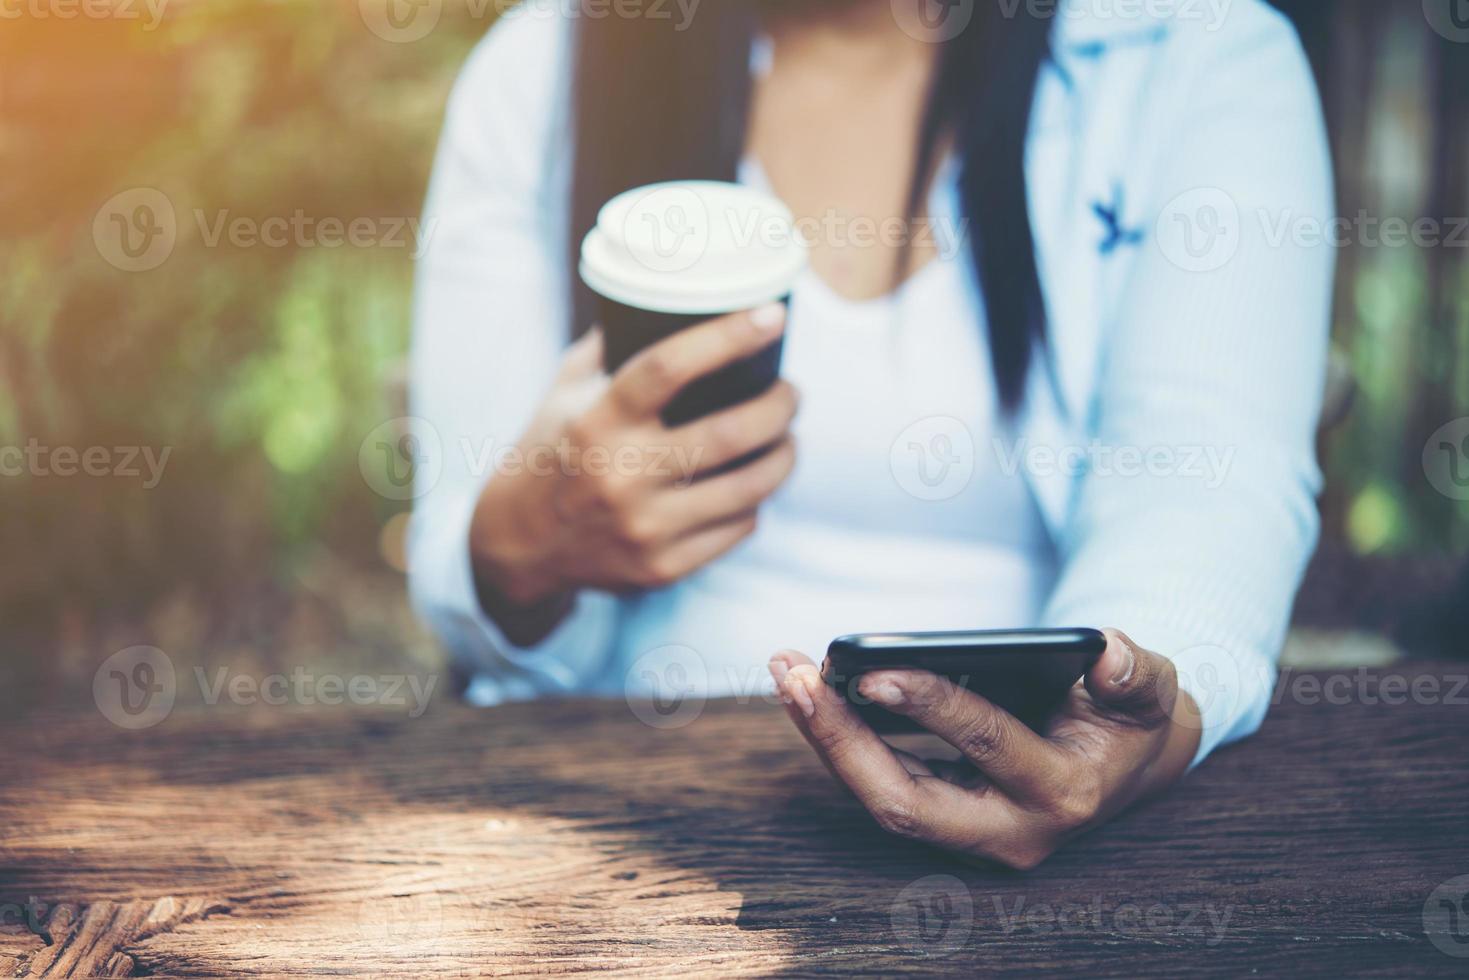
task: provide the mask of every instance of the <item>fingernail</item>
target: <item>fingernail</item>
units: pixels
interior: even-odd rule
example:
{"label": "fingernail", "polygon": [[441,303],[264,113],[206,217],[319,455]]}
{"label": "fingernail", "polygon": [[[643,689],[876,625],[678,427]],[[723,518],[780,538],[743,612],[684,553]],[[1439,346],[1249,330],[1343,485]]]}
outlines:
{"label": "fingernail", "polygon": [[[811,693],[806,684],[806,679],[800,674],[793,674],[787,677],[785,688],[802,712],[805,717],[810,718],[815,714],[815,704]],[[815,683],[821,683],[818,676]]]}
{"label": "fingernail", "polygon": [[784,323],[786,318],[786,306],[781,303],[771,303],[754,309],[749,315],[749,322],[761,333],[776,333]]}
{"label": "fingernail", "polygon": [[772,659],[768,664],[768,668],[778,688],[782,687],[786,676],[789,672],[789,667],[782,659]]}
{"label": "fingernail", "polygon": [[1121,685],[1126,683],[1131,677],[1135,667],[1136,655],[1134,650],[1128,642],[1119,638],[1119,643],[1124,651],[1124,661],[1122,667],[1115,673],[1110,682],[1114,685]]}
{"label": "fingernail", "polygon": [[891,707],[903,704],[905,700],[905,696],[900,688],[890,680],[884,679],[874,679],[869,677],[864,679],[859,684],[859,691],[870,700],[883,705]]}

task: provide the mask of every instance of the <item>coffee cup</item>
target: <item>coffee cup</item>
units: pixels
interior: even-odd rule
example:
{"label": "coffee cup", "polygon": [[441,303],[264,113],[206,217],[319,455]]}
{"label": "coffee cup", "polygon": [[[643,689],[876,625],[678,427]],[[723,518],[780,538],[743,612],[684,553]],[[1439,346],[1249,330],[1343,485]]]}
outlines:
{"label": "coffee cup", "polygon": [[[681,330],[716,317],[777,302],[788,303],[793,284],[806,268],[807,255],[788,208],[774,197],[743,185],[708,181],[680,181],[639,187],[614,197],[600,211],[596,224],[581,245],[580,275],[598,297],[607,371],[613,372],[641,350]],[[752,398],[769,388],[779,375],[783,337],[755,355],[690,383],[663,409],[663,421],[673,427]]]}

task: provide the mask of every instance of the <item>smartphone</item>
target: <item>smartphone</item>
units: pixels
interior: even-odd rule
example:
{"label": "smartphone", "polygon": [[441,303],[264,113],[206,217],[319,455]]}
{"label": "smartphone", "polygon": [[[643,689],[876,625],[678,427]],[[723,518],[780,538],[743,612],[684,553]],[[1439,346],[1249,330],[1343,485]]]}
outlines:
{"label": "smartphone", "polygon": [[1085,628],[992,631],[970,631],[899,634],[858,634],[839,637],[830,643],[822,669],[823,678],[880,734],[916,733],[924,730],[906,717],[891,712],[863,697],[857,689],[858,678],[872,671],[895,668],[920,669],[944,676],[956,685],[978,693],[1038,731],[1063,704],[1072,687],[1097,662],[1106,646],[1106,636],[1098,630]]}

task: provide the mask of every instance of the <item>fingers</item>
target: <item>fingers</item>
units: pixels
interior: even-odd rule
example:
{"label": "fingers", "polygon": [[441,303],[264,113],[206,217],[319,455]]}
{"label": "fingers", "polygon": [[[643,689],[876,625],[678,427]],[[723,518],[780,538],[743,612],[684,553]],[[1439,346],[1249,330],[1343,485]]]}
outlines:
{"label": "fingers", "polygon": [[613,400],[628,414],[639,418],[653,416],[690,382],[759,352],[776,340],[784,327],[786,310],[783,304],[770,304],[754,310],[727,315],[683,330],[641,351],[615,373],[612,385]]}
{"label": "fingers", "polygon": [[1126,716],[1144,725],[1160,724],[1172,716],[1178,697],[1177,673],[1172,662],[1163,656],[1140,648],[1119,630],[1105,629],[1109,645],[1085,678],[1086,689],[1098,703],[1114,713]]}
{"label": "fingers", "polygon": [[603,334],[600,326],[594,326],[569,347],[562,359],[560,372],[562,380],[573,381],[593,376],[601,372],[603,365],[604,349]]}
{"label": "fingers", "polygon": [[648,573],[642,585],[649,588],[661,588],[676,582],[731,550],[753,532],[758,524],[754,513],[747,513],[693,532],[669,544],[650,560]]}
{"label": "fingers", "polygon": [[842,781],[887,832],[952,848],[971,850],[987,848],[988,842],[1013,835],[1007,804],[996,794],[976,795],[935,777],[914,774],[837,693],[828,687],[811,661],[789,650],[772,659],[771,668],[782,693],[798,707],[791,713],[803,735],[831,771]]}
{"label": "fingers", "polygon": [[974,766],[1014,799],[1033,802],[1051,799],[1063,788],[1070,767],[1064,753],[1003,709],[998,708],[988,700],[937,675],[925,671],[883,670],[860,677],[856,688],[861,695],[894,712],[911,718],[958,749]]}
{"label": "fingers", "polygon": [[675,537],[691,528],[698,528],[753,511],[783,484],[794,469],[796,458],[795,442],[788,437],[762,456],[736,469],[685,487],[675,487],[662,490],[650,505],[658,525],[668,529],[670,537]]}
{"label": "fingers", "polygon": [[798,392],[789,382],[782,380],[776,382],[768,391],[748,401],[679,427],[670,435],[677,445],[685,448],[701,472],[716,469],[777,441],[788,431],[797,413],[799,402]]}

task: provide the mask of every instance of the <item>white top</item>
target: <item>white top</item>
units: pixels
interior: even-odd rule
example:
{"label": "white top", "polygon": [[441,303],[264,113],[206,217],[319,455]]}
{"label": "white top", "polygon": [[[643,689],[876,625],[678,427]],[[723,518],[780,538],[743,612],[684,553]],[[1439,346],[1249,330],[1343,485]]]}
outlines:
{"label": "white top", "polygon": [[[634,600],[583,592],[570,618],[533,650],[512,647],[477,606],[466,541],[470,517],[497,450],[514,445],[546,390],[566,342],[568,22],[551,0],[509,10],[470,60],[452,98],[426,212],[432,236],[420,266],[413,358],[413,410],[442,449],[442,465],[422,467],[410,546],[410,584],[417,606],[475,679],[469,696],[484,703],[564,692],[757,695],[768,690],[764,663],[777,647],[794,646],[819,659],[832,636],[855,631],[1031,626],[1116,626],[1173,660],[1205,716],[1199,756],[1256,728],[1267,708],[1293,595],[1317,534],[1313,440],[1323,382],[1332,268],[1331,250],[1278,231],[1282,220],[1331,218],[1332,187],[1325,135],[1308,67],[1289,23],[1259,0],[1237,0],[1213,22],[1178,14],[1116,17],[1111,0],[1069,0],[1055,26],[1056,61],[1041,74],[1027,151],[1028,190],[1053,355],[1036,357],[1023,413],[1010,432],[997,427],[981,304],[963,252],[949,250],[887,302],[845,303],[808,272],[795,289],[783,373],[803,390],[797,472],[764,510],[761,531],[734,553],[672,588]],[[935,187],[935,215],[955,215],[951,172]]]}

